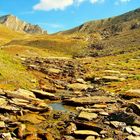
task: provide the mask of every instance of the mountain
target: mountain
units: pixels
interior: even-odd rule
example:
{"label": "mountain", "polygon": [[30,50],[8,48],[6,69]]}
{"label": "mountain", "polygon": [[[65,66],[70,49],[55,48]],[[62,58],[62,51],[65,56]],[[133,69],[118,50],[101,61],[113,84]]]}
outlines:
{"label": "mountain", "polygon": [[16,16],[12,15],[6,15],[1,17],[0,18],[0,24],[4,25],[9,28],[15,31],[20,32],[32,34],[41,34],[48,33],[42,29],[37,25],[33,25],[29,23],[27,23],[17,18]]}
{"label": "mountain", "polygon": [[66,34],[83,33],[89,34],[94,33],[98,33],[103,37],[109,37],[109,36],[117,34],[117,33],[129,30],[140,27],[140,8],[137,9],[132,11],[115,17],[104,19],[94,21],[90,21],[79,26],[69,30],[60,32],[57,34]]}

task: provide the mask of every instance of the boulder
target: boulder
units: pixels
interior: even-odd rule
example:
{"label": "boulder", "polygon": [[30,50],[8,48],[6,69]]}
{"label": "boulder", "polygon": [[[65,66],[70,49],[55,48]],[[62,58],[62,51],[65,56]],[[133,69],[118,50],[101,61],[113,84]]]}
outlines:
{"label": "boulder", "polygon": [[79,115],[78,118],[89,120],[89,121],[97,118],[99,116],[97,114],[93,113],[86,112],[82,111]]}

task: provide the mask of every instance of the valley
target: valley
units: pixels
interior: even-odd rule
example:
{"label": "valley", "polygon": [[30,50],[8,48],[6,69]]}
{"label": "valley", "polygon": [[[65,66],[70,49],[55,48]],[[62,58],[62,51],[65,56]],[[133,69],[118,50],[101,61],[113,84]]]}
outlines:
{"label": "valley", "polygon": [[[28,140],[140,140],[140,134],[140,62],[140,21],[139,17],[140,13],[139,9],[135,10],[115,18],[102,20],[96,23],[83,25],[81,29],[77,28],[70,30],[50,35],[46,34],[32,34],[16,31],[4,25],[0,25],[0,97],[0,139],[9,140],[23,139]],[[113,25],[116,25],[117,30],[114,31]],[[92,30],[96,24],[96,32]],[[134,29],[129,28],[136,24]]]}

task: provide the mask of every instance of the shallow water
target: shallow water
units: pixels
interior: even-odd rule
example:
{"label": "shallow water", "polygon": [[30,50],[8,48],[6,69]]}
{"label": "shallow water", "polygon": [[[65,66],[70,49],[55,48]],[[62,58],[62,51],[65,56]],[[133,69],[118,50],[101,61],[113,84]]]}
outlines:
{"label": "shallow water", "polygon": [[53,110],[59,111],[70,112],[76,112],[75,107],[65,105],[61,102],[57,102],[53,103],[50,103],[49,106],[50,106],[54,109]]}
{"label": "shallow water", "polygon": [[50,106],[54,109],[52,110],[61,111],[70,111],[68,110],[67,110],[61,102],[59,103],[53,103],[48,105]]}

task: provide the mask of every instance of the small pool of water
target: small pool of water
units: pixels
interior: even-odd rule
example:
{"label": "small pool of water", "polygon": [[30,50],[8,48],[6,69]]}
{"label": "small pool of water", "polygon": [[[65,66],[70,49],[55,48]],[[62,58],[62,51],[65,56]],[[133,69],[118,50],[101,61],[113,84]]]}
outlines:
{"label": "small pool of water", "polygon": [[54,109],[52,110],[61,111],[69,111],[69,110],[65,108],[63,104],[61,102],[59,103],[52,103],[48,105],[50,106]]}
{"label": "small pool of water", "polygon": [[50,103],[49,106],[50,106],[54,109],[53,110],[59,111],[70,112],[75,112],[76,111],[74,107],[65,105],[64,106],[62,102],[56,102],[54,103]]}

